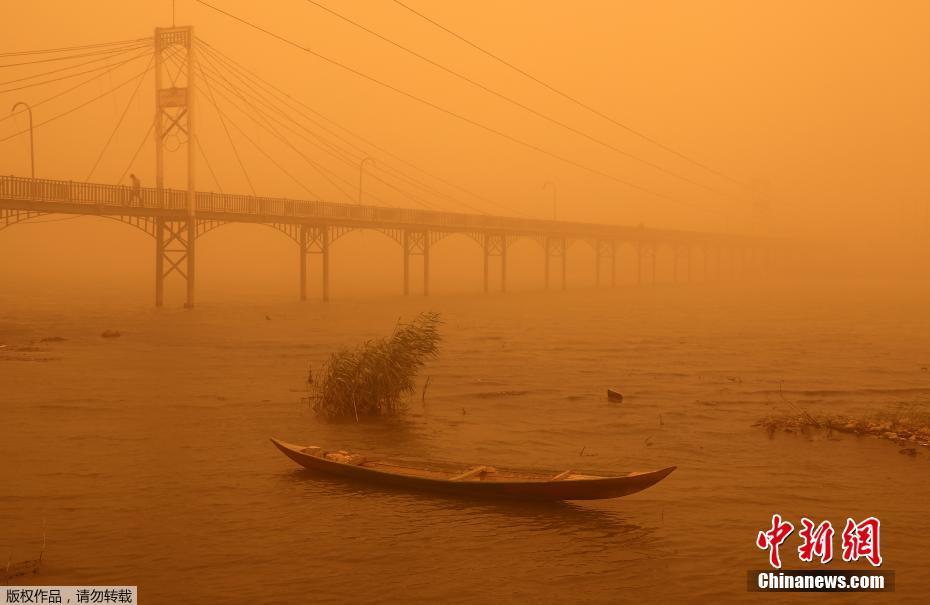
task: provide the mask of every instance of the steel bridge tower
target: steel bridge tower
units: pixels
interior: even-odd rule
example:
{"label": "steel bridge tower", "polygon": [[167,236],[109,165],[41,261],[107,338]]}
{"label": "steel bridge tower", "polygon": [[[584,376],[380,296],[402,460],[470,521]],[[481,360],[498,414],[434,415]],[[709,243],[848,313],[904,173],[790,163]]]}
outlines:
{"label": "steel bridge tower", "polygon": [[160,307],[164,301],[164,278],[176,272],[186,281],[187,289],[185,306],[189,308],[194,306],[195,264],[195,244],[197,232],[194,151],[194,67],[193,28],[189,26],[156,28],[154,36],[155,78],[155,114],[156,206],[166,210],[165,181],[165,152],[179,152],[183,147],[186,154],[187,189],[186,208],[170,208],[187,211],[172,219],[163,215],[155,217],[156,261],[156,305]]}

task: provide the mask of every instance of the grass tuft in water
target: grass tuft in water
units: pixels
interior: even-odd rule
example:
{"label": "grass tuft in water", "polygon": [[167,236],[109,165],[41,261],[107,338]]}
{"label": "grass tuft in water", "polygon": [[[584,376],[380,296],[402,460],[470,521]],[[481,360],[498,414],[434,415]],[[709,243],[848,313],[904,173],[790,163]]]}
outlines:
{"label": "grass tuft in water", "polygon": [[367,341],[353,348],[343,348],[330,355],[320,372],[319,378],[311,383],[310,400],[314,410],[323,417],[332,420],[367,417],[397,416],[406,409],[406,397],[414,392],[417,373],[424,364],[438,356],[440,340],[439,327],[442,321],[436,312],[424,312],[408,323],[398,323],[390,337]]}

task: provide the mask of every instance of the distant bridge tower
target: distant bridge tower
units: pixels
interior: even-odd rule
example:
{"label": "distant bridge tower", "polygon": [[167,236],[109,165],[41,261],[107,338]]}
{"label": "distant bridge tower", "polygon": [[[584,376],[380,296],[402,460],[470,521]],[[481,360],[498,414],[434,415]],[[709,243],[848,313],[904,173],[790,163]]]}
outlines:
{"label": "distant bridge tower", "polygon": [[[194,307],[195,263],[195,244],[197,232],[194,159],[194,68],[193,28],[189,26],[155,29],[154,40],[156,110],[155,123],[156,179],[156,203],[159,208],[178,209],[177,216],[168,217],[161,215],[156,218],[156,306],[162,306],[164,301],[164,278],[176,272],[185,280],[187,286],[186,307]],[[187,191],[186,202],[183,206],[172,196],[165,196],[165,151],[172,152],[180,151],[183,146],[186,153]]]}

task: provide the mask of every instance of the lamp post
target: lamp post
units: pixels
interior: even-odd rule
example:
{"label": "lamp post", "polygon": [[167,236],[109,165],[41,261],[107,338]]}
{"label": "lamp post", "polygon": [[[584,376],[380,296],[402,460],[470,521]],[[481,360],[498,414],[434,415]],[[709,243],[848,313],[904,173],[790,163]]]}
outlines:
{"label": "lamp post", "polygon": [[360,206],[362,202],[362,196],[363,188],[362,190],[363,181],[364,167],[367,161],[368,162],[376,163],[375,158],[368,156],[361,160],[359,168],[359,181],[358,198],[357,202]]}
{"label": "lamp post", "polygon": [[30,105],[24,102],[17,102],[12,108],[11,113],[15,113],[20,105],[24,106],[28,112],[29,120],[30,144],[31,172],[31,178],[35,180],[35,170],[34,147],[34,139],[33,118],[32,109]]}
{"label": "lamp post", "polygon": [[551,186],[552,190],[552,220],[556,220],[556,186],[552,181],[547,181],[543,186],[543,190]]}

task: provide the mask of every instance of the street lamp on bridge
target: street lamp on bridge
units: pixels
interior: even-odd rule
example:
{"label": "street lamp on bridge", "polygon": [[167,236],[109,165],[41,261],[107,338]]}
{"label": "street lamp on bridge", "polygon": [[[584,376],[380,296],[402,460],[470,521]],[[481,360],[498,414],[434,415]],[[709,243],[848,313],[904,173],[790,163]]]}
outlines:
{"label": "street lamp on bridge", "polygon": [[547,181],[543,186],[543,190],[551,186],[552,190],[552,220],[556,220],[556,184],[550,181]]}
{"label": "street lamp on bridge", "polygon": [[360,206],[362,202],[362,196],[363,188],[362,190],[364,168],[365,164],[370,161],[371,163],[375,164],[376,162],[375,158],[368,156],[361,160],[359,170],[359,181],[358,198],[357,202]]}
{"label": "street lamp on bridge", "polygon": [[25,107],[28,113],[29,119],[30,147],[31,169],[31,178],[35,178],[34,142],[33,115],[31,106],[24,102],[17,102],[12,108],[11,113],[15,113],[20,105]]}

